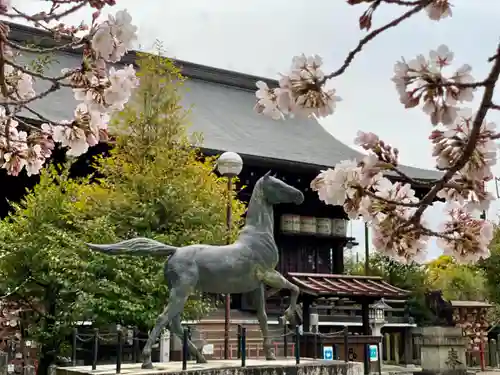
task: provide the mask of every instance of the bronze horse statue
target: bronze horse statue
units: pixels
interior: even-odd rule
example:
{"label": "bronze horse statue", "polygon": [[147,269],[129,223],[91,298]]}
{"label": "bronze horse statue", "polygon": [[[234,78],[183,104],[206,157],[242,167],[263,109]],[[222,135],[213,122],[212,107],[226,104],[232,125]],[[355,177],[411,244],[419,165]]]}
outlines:
{"label": "bronze horse statue", "polygon": [[[284,203],[302,204],[304,197],[303,192],[274,177],[269,172],[258,180],[254,188],[248,208],[245,225],[242,229],[238,238],[233,244],[222,246],[200,244],[181,247],[175,247],[147,238],[135,238],[114,244],[87,244],[91,249],[111,255],[125,254],[132,255],[157,255],[169,257],[165,265],[165,278],[170,291],[169,300],[163,312],[158,318],[143,349],[143,361],[142,368],[148,369],[152,368],[151,349],[163,329],[168,326],[172,333],[182,338],[181,314],[188,298],[195,290],[202,292],[218,294],[254,293],[257,310],[257,316],[263,337],[263,346],[267,360],[275,359],[268,330],[267,317],[265,309],[265,285],[275,289],[289,289],[291,293],[290,304],[283,316],[289,323],[294,321],[297,308],[297,300],[300,290],[274,269],[279,261],[279,253],[274,237],[274,220],[273,205]],[[190,340],[187,347],[200,364],[207,361],[202,354]]]}

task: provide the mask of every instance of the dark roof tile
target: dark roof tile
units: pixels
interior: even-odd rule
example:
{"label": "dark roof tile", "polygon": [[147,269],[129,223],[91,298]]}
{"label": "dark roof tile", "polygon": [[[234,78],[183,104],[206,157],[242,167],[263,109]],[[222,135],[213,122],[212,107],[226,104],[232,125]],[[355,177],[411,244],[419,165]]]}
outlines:
{"label": "dark roof tile", "polygon": [[[359,159],[362,154],[345,145],[330,134],[314,119],[295,118],[284,121],[275,121],[254,112],[253,107],[255,100],[255,82],[262,78],[181,61],[177,61],[185,75],[190,78],[185,85],[187,89],[182,103],[187,107],[192,107],[192,130],[203,133],[204,148],[222,151],[231,150],[243,154],[265,158],[271,158],[312,165],[322,168],[332,166],[345,159]],[[34,103],[33,108],[52,120],[70,119],[76,104],[72,94],[68,88],[64,88]],[[58,52],[53,63],[48,67],[46,74],[55,76],[59,75],[62,68],[78,66],[80,59],[79,55],[71,52]],[[440,172],[402,166],[402,170],[411,177],[419,179],[435,179],[441,176]],[[17,25],[12,27],[12,35],[19,41],[26,40],[32,42],[34,37],[41,34],[36,30]],[[136,54],[132,53],[124,58],[125,63],[132,63]],[[37,84],[40,89],[49,87],[45,83]],[[24,54],[26,60],[35,56]],[[263,79],[271,84],[276,83],[271,80]],[[24,113],[28,118],[31,114]]]}

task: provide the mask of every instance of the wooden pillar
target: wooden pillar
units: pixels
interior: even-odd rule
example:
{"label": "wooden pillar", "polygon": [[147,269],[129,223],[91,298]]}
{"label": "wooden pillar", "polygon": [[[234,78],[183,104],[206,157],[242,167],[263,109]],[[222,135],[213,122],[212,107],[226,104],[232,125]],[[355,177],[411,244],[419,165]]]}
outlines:
{"label": "wooden pillar", "polygon": [[302,323],[303,335],[300,339],[301,343],[301,356],[306,357],[313,357],[314,350],[318,349],[313,347],[312,342],[310,335],[307,333],[310,332],[310,320],[311,306],[312,300],[309,295],[304,295],[302,301]]}
{"label": "wooden pillar", "polygon": [[[362,312],[362,325],[363,335],[370,336],[369,313],[369,301],[365,299],[361,302]],[[369,375],[370,373],[369,347],[366,343],[364,346],[363,360],[364,366],[364,374]]]}
{"label": "wooden pillar", "polygon": [[404,331],[404,361],[406,365],[413,364],[413,342],[412,331],[411,327],[406,327]]}
{"label": "wooden pillar", "polygon": [[391,353],[391,342],[390,337],[391,337],[390,333],[386,332],[384,335],[385,341],[384,339],[385,343],[386,360],[387,362],[391,362],[392,358]]}
{"label": "wooden pillar", "polygon": [[311,305],[312,301],[311,297],[306,294],[305,294],[303,298],[302,303],[303,326],[303,332],[309,332],[310,330],[310,321]]}
{"label": "wooden pillar", "polygon": [[400,364],[400,356],[399,352],[400,348],[400,339],[401,335],[400,332],[396,332],[393,334],[394,340],[394,350],[395,364],[398,365]]}

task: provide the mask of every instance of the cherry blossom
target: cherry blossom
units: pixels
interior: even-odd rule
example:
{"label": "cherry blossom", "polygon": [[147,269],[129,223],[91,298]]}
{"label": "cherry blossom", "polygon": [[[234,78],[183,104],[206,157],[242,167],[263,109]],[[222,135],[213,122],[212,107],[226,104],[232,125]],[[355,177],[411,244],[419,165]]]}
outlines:
{"label": "cherry blossom", "polygon": [[11,5],[11,0],[0,0],[0,13],[6,13],[9,9],[10,11]]}
{"label": "cherry blossom", "polygon": [[489,254],[488,246],[493,237],[493,227],[492,223],[486,220],[477,219],[456,202],[448,202],[445,207],[445,212],[450,219],[446,222],[442,224],[443,237],[438,238],[438,244],[444,251],[444,255],[453,255],[458,261],[465,262],[474,262],[482,258],[487,258]]}
{"label": "cherry blossom", "polygon": [[[472,127],[475,116],[470,109],[464,109],[459,112],[454,123],[448,126],[443,130],[434,130],[429,137],[434,145],[433,156],[437,156],[437,168],[444,169],[450,168],[463,154],[463,150],[469,140]],[[491,167],[496,164],[497,152],[497,147],[491,136],[496,135],[496,124],[484,121],[481,127],[477,138],[476,147],[466,165],[461,171],[469,179],[489,180],[493,177]]]}
{"label": "cherry blossom", "polygon": [[256,92],[257,102],[255,106],[256,112],[261,113],[275,120],[284,119],[284,111],[289,112],[287,107],[280,109],[278,106],[278,102],[277,89],[270,89],[266,83],[262,81],[258,81],[256,84],[259,90]]}
{"label": "cherry blossom", "polygon": [[110,62],[117,62],[122,58],[130,47],[132,42],[136,40],[137,27],[132,24],[132,18],[126,9],[117,12],[115,16],[109,15],[107,20],[98,25],[93,33],[92,42],[92,48],[97,55],[97,57]]}
{"label": "cherry blossom", "polygon": [[435,0],[426,7],[427,14],[430,19],[436,21],[452,16],[452,12],[451,7],[449,0]]}
{"label": "cherry blossom", "polygon": [[[325,204],[342,206],[349,218],[362,217],[372,229],[374,249],[401,261],[422,260],[430,237],[437,237],[445,253],[453,255],[460,261],[472,261],[487,256],[487,247],[492,237],[492,223],[479,217],[479,212],[487,210],[494,198],[485,186],[494,178],[491,168],[496,163],[497,155],[496,139],[500,139],[495,124],[487,120],[486,116],[489,109],[500,109],[500,105],[492,101],[495,86],[500,76],[500,45],[488,62],[493,64],[489,75],[481,81],[473,80],[471,66],[466,64],[454,69],[455,55],[446,45],[441,45],[427,55],[420,54],[410,60],[403,59],[395,63],[392,80],[401,102],[407,109],[419,107],[427,114],[433,129],[430,136],[437,169],[443,172],[442,177],[430,182],[414,179],[399,168],[399,150],[386,143],[372,132],[359,132],[353,142],[369,154],[357,160],[345,160],[319,174],[311,183],[311,188]],[[339,69],[327,74],[323,70],[323,63],[321,57],[300,55],[293,58],[290,72],[282,75],[275,89],[262,82],[258,82],[256,111],[277,120],[296,115],[322,117],[331,114],[340,98],[335,96],[335,91],[326,88],[329,81],[344,73],[367,43],[383,31],[394,27],[424,9],[430,19],[438,21],[452,16],[452,6],[449,0],[413,2],[386,1],[411,8],[406,13],[365,36],[347,56]],[[423,218],[423,213],[439,199],[446,201],[446,212],[449,218],[438,231],[430,229]],[[346,0],[349,5],[368,4],[368,9],[359,17],[360,30],[371,29],[373,15],[385,2],[370,0]],[[476,113],[463,105],[473,101],[476,88],[483,89],[481,104]],[[426,193],[418,198],[413,185]]]}
{"label": "cherry blossom", "polygon": [[[17,64],[16,59],[19,53],[15,54],[5,45],[2,51],[4,58],[2,79],[3,83],[0,99],[14,103],[8,114],[3,107],[0,111],[0,148],[1,164],[9,174],[17,175],[25,168],[28,175],[37,174],[51,155],[56,143],[68,148],[67,156],[79,156],[98,143],[107,140],[107,129],[110,116],[114,113],[123,109],[139,82],[132,64],[121,68],[117,66],[107,69],[107,63],[117,63],[131,47],[136,38],[137,27],[132,24],[132,18],[126,10],[121,10],[101,22],[97,22],[99,11],[93,15],[92,27],[88,28],[84,23],[77,27],[60,24],[52,28],[56,39],[62,35],[71,37],[71,48],[83,47],[83,60],[80,66],[62,70],[62,76],[47,78],[42,74],[34,72],[30,74],[30,69]],[[27,124],[20,125],[16,114],[24,109],[30,110],[31,101],[50,95],[52,89],[46,92],[37,93],[34,88],[34,79],[46,80],[53,83],[55,87],[63,81],[72,88],[76,100],[80,102],[75,111],[73,119],[51,119],[38,129],[33,129]],[[51,28],[48,24],[51,19],[57,18],[56,7],[49,12],[41,12],[27,20],[36,20],[36,25],[47,23],[46,30]],[[113,0],[95,0],[89,4],[99,10],[105,6],[114,4]],[[0,28],[8,37],[8,28],[2,24]],[[8,2],[0,3],[1,13]],[[86,35],[78,36],[76,34],[87,31]]]}
{"label": "cherry blossom", "polygon": [[380,141],[379,137],[375,134],[370,132],[366,132],[358,131],[357,136],[354,141],[355,144],[361,146],[366,150],[369,150],[374,148],[378,146]]}
{"label": "cherry blossom", "polygon": [[[407,225],[408,214],[407,210],[400,213],[398,211],[386,216],[380,223],[371,226],[373,239],[372,244],[376,250],[402,263],[406,263],[414,261],[421,262],[425,260],[427,246],[429,238],[422,230],[419,226],[411,225]],[[405,227],[405,229],[397,236],[394,235],[395,229]]]}
{"label": "cherry blossom", "polygon": [[289,74],[283,74],[279,82],[279,88],[269,89],[264,82],[259,81],[257,86],[259,90],[256,92],[257,100],[256,111],[269,116],[275,119],[285,118],[286,114],[293,113],[306,117],[310,116],[323,117],[333,114],[337,103],[342,99],[334,94],[337,92],[333,89],[326,89],[324,86],[324,80],[325,76],[321,68],[323,62],[321,58],[316,55],[307,57],[302,54],[293,58],[291,68]]}
{"label": "cherry blossom", "polygon": [[450,66],[454,56],[447,46],[441,45],[435,50],[430,51],[428,60],[424,55],[420,55],[406,63],[403,59],[395,64],[393,81],[400,96],[400,101],[407,108],[414,108],[423,102],[423,111],[430,116],[432,125],[440,124],[449,125],[455,121],[458,112],[457,103],[469,102],[473,100],[473,88],[460,86],[472,82],[471,69],[469,65],[464,65],[447,77],[445,70]]}
{"label": "cherry blossom", "polygon": [[491,203],[495,199],[493,195],[486,190],[486,183],[488,180],[471,179],[459,173],[449,181],[457,187],[446,187],[440,191],[437,195],[438,198],[442,198],[448,201],[453,201],[457,202],[467,211],[473,213],[479,211],[488,211]]}

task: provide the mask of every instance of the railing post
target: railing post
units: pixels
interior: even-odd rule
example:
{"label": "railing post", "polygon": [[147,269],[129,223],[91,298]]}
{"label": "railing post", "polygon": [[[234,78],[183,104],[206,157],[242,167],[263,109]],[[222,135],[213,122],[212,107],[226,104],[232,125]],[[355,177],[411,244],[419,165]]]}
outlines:
{"label": "railing post", "polygon": [[133,334],[133,359],[134,363],[137,363],[139,359],[140,346],[139,337],[139,331],[137,327],[134,327]]}
{"label": "railing post", "polygon": [[484,372],[486,367],[485,362],[485,348],[484,343],[482,340],[480,343],[479,349],[480,359],[480,363],[481,371],[483,371]]}
{"label": "railing post", "polygon": [[77,362],[77,348],[78,330],[75,326],[75,328],[73,328],[72,337],[72,366],[75,367]]}
{"label": "railing post", "polygon": [[246,365],[246,352],[247,354],[246,345],[246,327],[242,327],[241,330],[241,367],[245,367]]}
{"label": "railing post", "polygon": [[299,363],[300,365],[300,329],[299,325],[296,325],[295,330],[295,358],[297,366]]}
{"label": "railing post", "polygon": [[345,362],[349,362],[349,354],[348,341],[349,331],[348,333],[348,328],[346,325],[343,330],[344,344],[344,360]]}
{"label": "railing post", "polygon": [[318,355],[318,333],[316,332],[314,332],[313,343],[314,346],[313,359],[317,359]]}
{"label": "railing post", "polygon": [[284,326],[283,333],[283,337],[284,353],[284,357],[287,358],[288,354],[288,333],[286,321],[287,320],[283,319],[283,328]]}
{"label": "railing post", "polygon": [[123,351],[123,332],[120,328],[117,332],[117,351],[116,370],[116,374],[120,374],[121,372],[122,359]]}
{"label": "railing post", "polygon": [[241,337],[242,327],[243,326],[239,325],[237,327],[237,358],[240,359],[241,355]]}
{"label": "railing post", "polygon": [[8,353],[3,351],[0,351],[0,375],[8,375]]}
{"label": "railing post", "polygon": [[98,328],[94,328],[93,347],[92,354],[93,352],[92,361],[92,369],[93,371],[96,370],[98,358],[99,338],[99,330]]}
{"label": "railing post", "polygon": [[184,328],[183,334],[182,351],[182,370],[186,370],[187,369],[188,351],[188,339],[189,333],[188,328]]}

